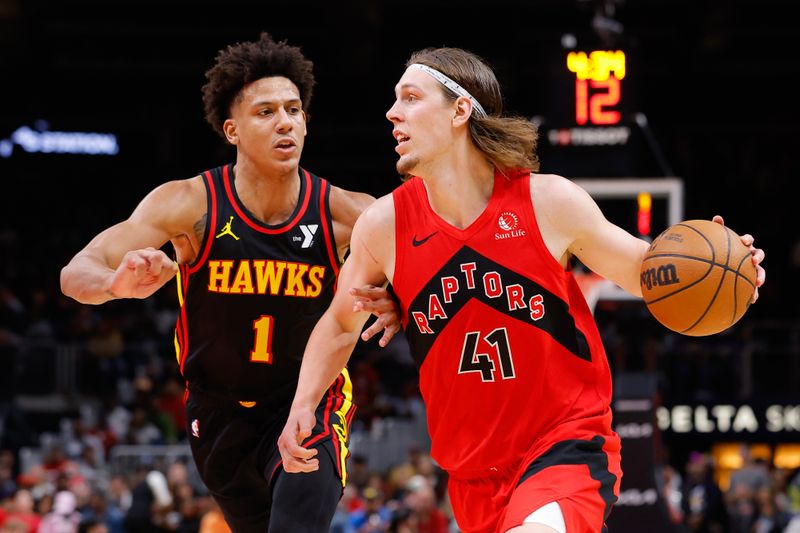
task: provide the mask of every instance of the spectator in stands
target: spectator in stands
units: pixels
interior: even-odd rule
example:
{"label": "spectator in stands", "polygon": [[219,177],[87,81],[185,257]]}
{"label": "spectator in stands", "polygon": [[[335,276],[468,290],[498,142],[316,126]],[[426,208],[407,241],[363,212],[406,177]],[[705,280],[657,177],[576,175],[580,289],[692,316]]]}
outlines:
{"label": "spectator in stands", "polygon": [[800,467],[788,474],[788,481],[786,489],[786,493],[788,501],[788,505],[791,512],[799,516],[800,516]]}
{"label": "spectator in stands", "polygon": [[355,486],[358,490],[363,490],[367,483],[369,475],[369,468],[366,458],[362,455],[356,453],[349,459],[348,466],[348,484]]}
{"label": "spectator in stands", "polygon": [[59,442],[52,442],[47,448],[41,466],[44,471],[44,476],[50,480],[57,480],[58,477],[69,471],[72,467],[64,452],[63,447]]}
{"label": "spectator in stands", "polygon": [[675,524],[682,524],[684,521],[683,508],[683,482],[682,477],[678,471],[669,464],[664,464],[661,469],[662,483],[661,493],[666,505],[670,523]]}
{"label": "spectator in stands", "polygon": [[119,474],[111,476],[108,487],[107,502],[109,509],[115,509],[125,515],[131,506],[132,500],[132,494],[125,477]]}
{"label": "spectator in stands", "polygon": [[754,494],[759,490],[770,485],[770,476],[766,464],[762,458],[754,458],[748,445],[744,444],[740,446],[740,452],[743,464],[742,467],[732,473],[730,481],[729,492],[735,492],[740,485],[745,486],[750,493]]}
{"label": "spectator in stands", "polygon": [[712,465],[711,461],[707,455],[695,452],[690,455],[686,468],[686,478],[683,485],[683,505],[684,523],[691,531],[701,533],[723,533],[727,526],[727,518],[722,493],[713,478]]}
{"label": "spectator in stands", "polygon": [[24,531],[28,531],[31,533],[35,533],[40,525],[41,519],[34,509],[34,500],[30,492],[25,489],[20,489],[14,495],[4,521],[3,520],[2,525],[18,523],[25,525]]}
{"label": "spectator in stands", "polygon": [[102,490],[95,488],[90,495],[88,504],[81,511],[81,525],[88,524],[102,524],[105,526],[107,533],[125,533],[124,526],[124,513],[118,508],[114,506],[110,506],[108,500]]}
{"label": "spectator in stands", "polygon": [[163,435],[156,425],[149,418],[148,413],[145,407],[137,404],[133,408],[127,436],[125,440],[128,444],[150,445],[163,443]]}
{"label": "spectator in stands", "polygon": [[76,507],[77,501],[75,495],[69,491],[63,490],[56,493],[53,506],[53,510],[44,517],[41,522],[38,531],[40,533],[77,533],[81,519],[80,514],[76,512]]}
{"label": "spectator in stands", "polygon": [[730,533],[751,533],[756,517],[757,510],[753,493],[745,484],[739,484],[735,488],[731,489],[726,493],[726,497],[730,522]]}
{"label": "spectator in stands", "polygon": [[400,507],[392,514],[392,518],[388,529],[388,533],[419,533],[417,518],[416,514],[406,507]]}
{"label": "spectator in stands", "polygon": [[776,505],[776,495],[771,487],[767,486],[758,490],[755,497],[757,510],[757,517],[752,528],[753,533],[782,533],[789,524],[792,517],[790,514]]}
{"label": "spectator in stands", "polygon": [[385,499],[384,494],[373,487],[367,486],[363,492],[364,507],[353,512],[350,517],[350,523],[356,533],[382,533],[386,531],[391,520],[391,511],[385,504]]}
{"label": "spectator in stands", "polygon": [[167,484],[173,501],[172,510],[168,518],[168,529],[179,532],[192,533],[198,530],[201,517],[200,507],[196,501],[195,490],[189,482],[188,470],[185,464],[181,462],[174,462],[167,469]]}
{"label": "spectator in stands", "polygon": [[430,479],[420,474],[416,474],[409,481],[406,486],[406,495],[404,499],[404,503],[415,515],[419,533],[447,533],[448,529],[448,521],[444,514],[438,507],[433,485]]}
{"label": "spectator in stands", "polygon": [[175,375],[169,375],[159,387],[157,396],[155,400],[155,405],[159,411],[163,413],[169,417],[171,424],[175,431],[175,440],[179,441],[185,437],[187,422],[184,403],[184,393],[185,387]]}
{"label": "spectator in stands", "polygon": [[15,456],[8,450],[2,450],[0,453],[0,502],[14,495],[17,490],[17,485],[15,481]]}
{"label": "spectator in stands", "polygon": [[142,475],[146,468],[142,468],[137,473],[138,480],[131,492],[132,496],[131,505],[125,517],[124,525],[126,533],[149,533],[165,531],[166,517],[172,507],[172,498],[168,488],[165,476],[157,470],[151,470]]}
{"label": "spectator in stands", "polygon": [[334,513],[330,529],[330,533],[356,533],[352,525],[351,526],[350,516],[355,510],[363,508],[363,504],[358,497],[360,489],[351,481],[344,487],[342,496]]}
{"label": "spectator in stands", "polygon": [[54,494],[47,492],[49,493],[44,493],[40,496],[36,498],[35,509],[36,507],[36,513],[41,517],[45,516],[51,512],[52,512],[54,501]]}

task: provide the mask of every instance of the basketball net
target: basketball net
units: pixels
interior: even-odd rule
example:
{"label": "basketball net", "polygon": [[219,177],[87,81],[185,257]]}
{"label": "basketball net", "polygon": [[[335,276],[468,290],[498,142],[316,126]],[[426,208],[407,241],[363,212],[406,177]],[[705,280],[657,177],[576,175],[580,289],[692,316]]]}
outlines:
{"label": "basketball net", "polygon": [[595,307],[600,297],[603,287],[609,282],[605,278],[591,271],[584,272],[572,272],[578,284],[581,289],[592,314],[594,315]]}

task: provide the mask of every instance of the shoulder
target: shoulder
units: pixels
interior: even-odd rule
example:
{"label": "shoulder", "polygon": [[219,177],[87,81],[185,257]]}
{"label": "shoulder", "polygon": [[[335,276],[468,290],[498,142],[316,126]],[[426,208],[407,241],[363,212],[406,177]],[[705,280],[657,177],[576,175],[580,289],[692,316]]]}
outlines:
{"label": "shoulder", "polygon": [[167,181],[159,185],[152,190],[145,199],[153,199],[163,201],[182,203],[189,203],[206,200],[206,190],[202,176],[198,175],[191,178]]}
{"label": "shoulder", "polygon": [[331,211],[331,215],[334,222],[352,227],[358,218],[371,204],[375,202],[375,198],[368,194],[364,193],[347,190],[331,185],[329,203]]}
{"label": "shoulder", "polygon": [[583,215],[592,215],[597,209],[596,204],[589,194],[582,188],[567,178],[553,174],[532,174],[530,178],[531,182],[531,198],[536,211],[537,217],[541,215],[550,218],[565,220],[579,218]]}
{"label": "shoulder", "polygon": [[534,197],[540,196],[544,199],[555,201],[569,201],[573,199],[575,195],[583,191],[577,184],[562,176],[554,174],[538,174],[532,173],[529,178],[531,183],[531,192]]}
{"label": "shoulder", "polygon": [[591,235],[603,222],[603,216],[596,203],[584,189],[568,179],[558,175],[548,174],[531,174],[531,199],[540,233],[546,245],[554,257],[561,261],[565,252],[570,249],[574,242],[586,235]]}
{"label": "shoulder", "polygon": [[392,194],[388,194],[378,199],[365,209],[355,225],[353,232],[354,239],[357,235],[357,240],[366,244],[369,248],[380,247],[390,243],[393,247],[394,241],[395,213]]}
{"label": "shoulder", "polygon": [[390,226],[393,227],[395,219],[394,200],[393,195],[390,193],[375,200],[364,210],[359,219],[357,226],[363,226],[383,230]]}
{"label": "shoulder", "polygon": [[142,201],[133,213],[133,218],[142,217],[161,221],[172,226],[181,226],[188,225],[190,229],[207,211],[207,195],[202,176],[198,176],[192,178],[167,181],[154,188]]}

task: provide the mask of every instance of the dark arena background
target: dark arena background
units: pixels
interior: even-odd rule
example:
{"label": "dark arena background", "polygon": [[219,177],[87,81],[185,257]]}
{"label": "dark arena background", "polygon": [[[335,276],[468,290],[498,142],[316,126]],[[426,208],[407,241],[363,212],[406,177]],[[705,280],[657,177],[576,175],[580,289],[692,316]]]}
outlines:
{"label": "dark arena background", "polygon": [[[615,428],[624,440],[621,497],[608,522],[611,533],[649,531],[755,532],[800,531],[800,431],[800,224],[797,217],[800,31],[791,0],[528,0],[392,2],[101,0],[0,0],[0,228],[0,531],[34,531],[49,513],[79,512],[85,531],[220,531],[217,510],[197,476],[188,451],[182,403],[183,384],[175,360],[172,336],[177,306],[174,281],[150,299],[84,306],[60,294],[59,269],[100,230],[125,218],[149,190],[166,180],[190,177],[228,161],[234,154],[204,122],[200,88],[218,50],[266,32],[300,47],[314,63],[317,80],[302,165],[342,187],[381,196],[399,185],[387,109],[409,53],[425,47],[456,46],[476,52],[493,66],[503,87],[507,110],[539,123],[542,171],[588,182],[619,184],[597,200],[610,219],[632,233],[651,239],[668,225],[671,217],[708,219],[719,213],[737,233],[751,233],[766,252],[767,281],[757,302],[734,327],[710,337],[682,337],[657,324],[640,300],[624,298],[610,287],[591,293],[615,381]],[[405,339],[398,338],[382,351],[374,342],[359,345],[350,363],[358,409],[352,430],[350,478],[331,530],[342,533],[388,531],[457,532],[446,494],[446,476],[429,457],[425,417]]]}

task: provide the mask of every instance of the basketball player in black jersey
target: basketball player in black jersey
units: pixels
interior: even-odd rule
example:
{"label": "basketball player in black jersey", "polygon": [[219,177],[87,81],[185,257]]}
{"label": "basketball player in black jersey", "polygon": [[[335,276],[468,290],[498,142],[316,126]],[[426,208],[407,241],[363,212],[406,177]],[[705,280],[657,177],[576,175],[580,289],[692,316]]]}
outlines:
{"label": "basketball player in black jersey", "polygon": [[[303,442],[318,452],[309,460],[320,468],[311,476],[289,476],[283,471],[276,443],[285,422],[295,390],[303,351],[312,329],[332,299],[338,272],[357,216],[375,200],[369,195],[342,190],[298,166],[306,133],[306,114],[314,83],[312,65],[298,49],[262,34],[258,41],[235,44],[219,52],[214,66],[207,72],[203,95],[207,121],[237,149],[236,162],[187,179],[166,182],[147,194],[128,219],[101,232],[62,269],[62,292],[80,302],[97,305],[115,298],[147,298],[176,275],[181,308],[174,336],[178,362],[187,383],[187,433],[198,470],[234,532],[327,532],[346,479],[345,465],[350,420],[354,412],[351,384],[345,369],[317,408],[317,424]],[[364,288],[372,297],[377,321],[363,334],[366,339],[383,330],[382,346],[399,330],[396,307],[384,288]],[[171,241],[176,262],[159,249]]]}

